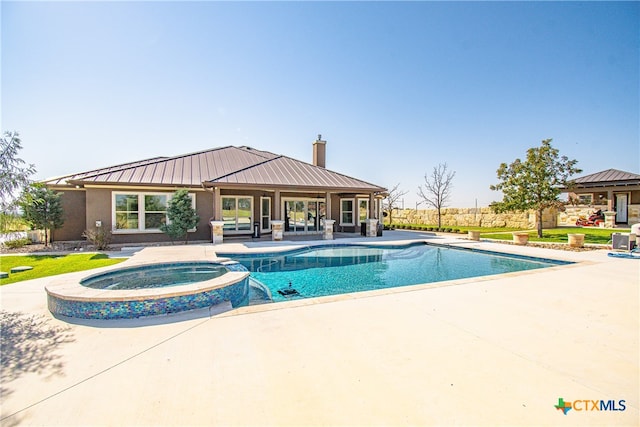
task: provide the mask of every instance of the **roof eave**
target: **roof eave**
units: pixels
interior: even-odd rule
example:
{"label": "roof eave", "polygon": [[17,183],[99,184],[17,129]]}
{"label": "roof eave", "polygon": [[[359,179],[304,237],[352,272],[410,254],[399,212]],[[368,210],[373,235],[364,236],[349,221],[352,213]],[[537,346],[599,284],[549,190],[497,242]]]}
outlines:
{"label": "roof eave", "polygon": [[208,187],[233,188],[252,189],[262,190],[269,189],[274,189],[294,191],[315,192],[350,193],[383,193],[387,191],[385,188],[379,187],[372,188],[358,187],[330,187],[291,185],[276,184],[242,183],[221,183],[208,181],[203,183],[203,186]]}

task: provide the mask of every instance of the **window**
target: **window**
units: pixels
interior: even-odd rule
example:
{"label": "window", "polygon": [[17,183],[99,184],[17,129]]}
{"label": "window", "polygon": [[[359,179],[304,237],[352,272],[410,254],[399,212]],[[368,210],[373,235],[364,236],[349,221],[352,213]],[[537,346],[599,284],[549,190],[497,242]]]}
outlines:
{"label": "window", "polygon": [[[129,231],[133,232],[142,231],[160,232],[160,225],[168,223],[167,212],[167,206],[172,194],[162,193],[117,193],[112,193],[114,210],[113,213],[113,231],[120,231],[122,232]],[[194,208],[195,208],[195,195],[190,194]]]}
{"label": "window", "polygon": [[593,195],[591,194],[579,194],[578,197],[578,203],[582,205],[591,205],[593,200]]}
{"label": "window", "polygon": [[240,196],[222,196],[222,218],[224,222],[223,230],[232,231],[251,231],[252,213],[252,197]]}
{"label": "window", "polygon": [[369,217],[369,200],[367,199],[358,199],[359,215],[359,222],[365,222]]}
{"label": "window", "polygon": [[159,229],[161,225],[167,223],[167,195],[144,195],[145,217],[145,229]]}
{"label": "window", "polygon": [[340,218],[341,220],[340,225],[354,225],[354,199],[341,199],[340,210]]}
{"label": "window", "polygon": [[115,195],[115,214],[114,229],[118,230],[122,229],[131,230],[136,230],[139,228],[138,204],[138,195],[132,194],[121,194],[119,195]]}
{"label": "window", "polygon": [[265,197],[261,197],[261,231],[270,231],[271,211],[271,198]]}

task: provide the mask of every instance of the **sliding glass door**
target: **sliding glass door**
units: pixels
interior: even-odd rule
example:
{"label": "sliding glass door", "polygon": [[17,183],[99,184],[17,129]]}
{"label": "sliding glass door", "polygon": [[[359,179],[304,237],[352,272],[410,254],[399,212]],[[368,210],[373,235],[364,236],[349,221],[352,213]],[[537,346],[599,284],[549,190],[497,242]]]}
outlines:
{"label": "sliding glass door", "polygon": [[283,203],[285,215],[285,232],[298,233],[314,233],[323,231],[323,220],[326,216],[326,205],[324,200],[314,199],[285,199]]}
{"label": "sliding glass door", "polygon": [[227,231],[235,232],[233,231],[243,232],[251,230],[252,212],[252,198],[244,196],[222,196],[222,218],[224,222],[223,229]]}

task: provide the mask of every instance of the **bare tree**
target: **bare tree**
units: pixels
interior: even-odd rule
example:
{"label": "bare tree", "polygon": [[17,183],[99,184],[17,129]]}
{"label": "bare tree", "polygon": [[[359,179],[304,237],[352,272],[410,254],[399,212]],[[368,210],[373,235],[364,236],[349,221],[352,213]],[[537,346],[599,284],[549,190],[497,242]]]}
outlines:
{"label": "bare tree", "polygon": [[392,223],[392,211],[397,207],[396,205],[400,198],[407,194],[409,191],[403,191],[399,189],[400,183],[398,183],[389,191],[383,202],[383,211],[388,212],[389,220],[390,227]]}
{"label": "bare tree", "polygon": [[430,176],[425,173],[425,187],[419,186],[417,195],[427,204],[437,210],[438,220],[438,227],[441,227],[441,209],[447,206],[451,193],[453,187],[452,182],[455,175],[455,171],[449,171],[446,163],[434,167]]}

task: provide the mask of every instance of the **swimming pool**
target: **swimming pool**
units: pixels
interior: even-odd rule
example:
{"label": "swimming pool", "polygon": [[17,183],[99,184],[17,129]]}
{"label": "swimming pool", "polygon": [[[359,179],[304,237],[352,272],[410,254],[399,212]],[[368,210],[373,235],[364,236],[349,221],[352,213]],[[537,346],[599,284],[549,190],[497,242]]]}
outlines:
{"label": "swimming pool", "polygon": [[[140,265],[124,268],[117,267],[105,272],[91,275],[75,282],[64,279],[54,280],[46,286],[48,309],[55,315],[84,319],[129,319],[141,317],[163,315],[210,307],[227,302],[234,308],[250,304],[250,292],[249,273],[241,264],[231,261],[212,262],[204,261],[192,261]],[[254,284],[254,294],[258,294],[263,288]]]}
{"label": "swimming pool", "polygon": [[345,245],[328,245],[309,247],[283,253],[255,254],[224,254],[245,266],[251,273],[251,279],[265,285],[270,290],[272,302],[301,298],[315,297],[372,290],[499,274],[511,272],[544,268],[569,263],[562,261],[525,257],[501,253],[451,247],[420,242],[401,246]]}

